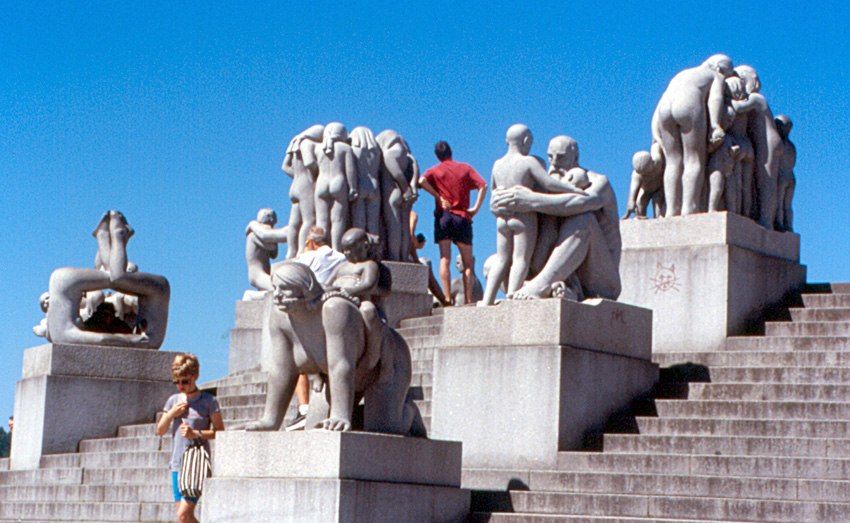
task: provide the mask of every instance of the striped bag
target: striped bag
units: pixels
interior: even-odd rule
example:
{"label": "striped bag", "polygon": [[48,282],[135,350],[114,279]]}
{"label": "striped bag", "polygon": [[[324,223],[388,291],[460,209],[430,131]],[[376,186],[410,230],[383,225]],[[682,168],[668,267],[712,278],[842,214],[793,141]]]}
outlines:
{"label": "striped bag", "polygon": [[211,476],[211,467],[209,454],[203,445],[203,440],[197,439],[192,441],[191,445],[186,449],[182,457],[178,485],[180,492],[184,497],[197,498],[201,496],[205,479]]}

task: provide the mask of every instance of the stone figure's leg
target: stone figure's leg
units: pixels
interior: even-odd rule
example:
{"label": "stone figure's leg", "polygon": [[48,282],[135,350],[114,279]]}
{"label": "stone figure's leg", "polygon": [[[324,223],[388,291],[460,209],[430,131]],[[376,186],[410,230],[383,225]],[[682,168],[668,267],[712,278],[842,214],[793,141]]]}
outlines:
{"label": "stone figure's leg", "polygon": [[778,172],[780,156],[781,138],[774,132],[768,132],[766,151],[757,149],[756,174],[759,208],[759,224],[771,230],[775,224],[777,208],[777,192]]}
{"label": "stone figure's leg", "polygon": [[505,219],[497,216],[497,248],[495,261],[487,274],[487,278],[482,305],[492,305],[495,301],[496,295],[510,268],[510,261],[513,255],[514,239],[513,233]]}
{"label": "stone figure's leg", "polygon": [[392,261],[398,261],[402,259],[403,254],[401,251],[402,236],[409,228],[408,222],[403,222],[401,210],[402,198],[401,192],[388,176],[382,180],[383,188],[388,190],[387,195],[383,207],[383,213],[384,223],[386,230],[386,245],[387,247],[386,258]]}
{"label": "stone figure's leg", "polygon": [[664,174],[664,192],[667,205],[666,217],[681,215],[682,205],[682,190],[683,158],[681,138],[676,124],[672,119],[660,126],[661,142],[666,160]]}
{"label": "stone figure's leg", "polygon": [[366,203],[364,199],[364,195],[360,195],[358,199],[350,204],[351,214],[351,226],[366,230]]}
{"label": "stone figure's leg", "polygon": [[315,184],[311,183],[305,186],[303,195],[300,199],[299,204],[301,223],[300,230],[297,237],[297,251],[296,256],[304,251],[306,242],[310,229],[316,226],[316,212],[314,192],[315,190]]}
{"label": "stone figure's leg", "polygon": [[323,422],[323,428],[327,430],[341,431],[350,430],[354,403],[356,363],[365,349],[365,330],[362,318],[358,310],[349,302],[341,298],[329,298],[322,307],[322,319],[325,332],[328,372],[328,383],[331,400],[330,414],[328,419]]}
{"label": "stone figure's leg", "polygon": [[559,222],[560,218],[542,214],[538,216],[538,232],[531,261],[531,274],[536,275],[543,269],[555,245],[558,236]]}
{"label": "stone figure's leg", "polygon": [[707,175],[709,187],[708,211],[720,211],[724,210],[725,204],[725,195],[726,189],[725,184],[726,180],[721,168],[722,160],[721,155],[726,154],[723,149],[720,149],[713,154],[709,160],[707,168]]}
{"label": "stone figure's leg", "polygon": [[509,298],[520,288],[528,276],[531,257],[533,253],[537,237],[537,214],[534,212],[513,216],[511,222],[517,225],[513,228],[513,248],[511,265],[509,274],[508,289],[507,293]]}
{"label": "stone figure's leg", "polygon": [[784,195],[784,199],[782,203],[783,207],[784,207],[783,226],[782,230],[790,232],[793,231],[793,213],[792,204],[795,188],[795,184],[793,181],[787,188]]}
{"label": "stone figure's leg", "polygon": [[244,428],[249,431],[274,431],[280,428],[296,387],[299,377],[298,369],[293,358],[293,347],[272,318],[270,327],[271,331],[271,339],[273,350],[269,351],[269,363],[268,386],[263,416],[260,420],[249,423]]}
{"label": "stone figure's leg", "polygon": [[406,398],[412,375],[412,366],[409,348],[402,338],[394,331],[388,330],[383,343],[387,350],[392,351],[392,379],[386,382],[377,382],[365,390],[364,429],[367,431],[425,437],[425,429],[418,409],[413,401]]}
{"label": "stone figure's leg", "polygon": [[[409,255],[411,248],[411,236],[408,229],[401,228],[399,232],[399,255],[398,260],[401,261],[409,260]],[[400,206],[400,224],[410,224],[410,216],[412,209],[413,202],[402,202]]]}
{"label": "stone figure's leg", "polygon": [[114,282],[126,274],[127,262],[126,246],[128,241],[133,234],[133,230],[129,226],[121,213],[114,211],[110,211],[110,243],[111,247],[109,255],[108,271],[110,276],[110,280]]}
{"label": "stone figure's leg", "polygon": [[683,168],[681,180],[682,196],[682,215],[687,215],[704,211],[700,206],[700,199],[705,178],[706,150],[707,146],[706,139],[706,123],[705,114],[701,112],[701,116],[694,119],[687,131],[682,127],[682,147],[683,155],[682,160]]}
{"label": "stone figure's leg", "polygon": [[381,320],[377,308],[371,301],[362,301],[359,309],[364,322],[366,334],[366,348],[356,367],[370,370],[376,366],[381,357],[381,346],[384,335],[385,326]]}
{"label": "stone figure's leg", "polygon": [[328,198],[321,196],[317,193],[317,194],[314,200],[316,217],[316,226],[324,230],[327,235],[330,231],[330,222],[331,206],[334,202]]}
{"label": "stone figure's leg", "polygon": [[289,227],[287,231],[287,250],[286,259],[294,258],[302,247],[302,243],[299,240],[299,236],[302,224],[301,209],[300,204],[294,200],[292,203],[288,225]]}
{"label": "stone figure's leg", "polygon": [[367,233],[381,236],[381,202],[380,195],[376,193],[366,202],[366,229]]}
{"label": "stone figure's leg", "polygon": [[587,250],[584,259],[574,273],[580,282],[584,296],[588,298],[599,297],[611,300],[616,300],[621,292],[621,284],[618,263],[613,257],[601,229],[595,219],[586,224],[584,228],[588,235]]}
{"label": "stone figure's leg", "polygon": [[108,210],[103,216],[93,233],[98,245],[98,249],[95,260],[95,268],[100,269],[102,268],[108,271],[108,265],[110,258],[111,245],[110,234],[110,213]]}
{"label": "stone figure's leg", "polygon": [[331,209],[331,236],[332,248],[338,252],[342,251],[341,243],[342,237],[348,227],[349,206],[347,198],[335,200]]}

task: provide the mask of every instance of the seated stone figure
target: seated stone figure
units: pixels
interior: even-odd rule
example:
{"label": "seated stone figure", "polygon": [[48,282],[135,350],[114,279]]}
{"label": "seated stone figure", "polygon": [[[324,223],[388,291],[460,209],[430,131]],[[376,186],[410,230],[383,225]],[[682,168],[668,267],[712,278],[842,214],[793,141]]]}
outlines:
{"label": "seated stone figure", "polygon": [[[453,279],[451,283],[451,298],[456,306],[466,305],[463,278],[464,277],[460,276]],[[481,282],[475,273],[474,268],[474,257],[473,260],[473,288],[472,292],[473,304],[483,299],[484,295],[484,290]],[[456,258],[456,268],[459,273],[463,274],[465,268],[460,253]],[[501,287],[503,292],[506,288],[504,280]],[[491,263],[495,263],[495,258]]]}
{"label": "seated stone figure", "polygon": [[[164,277],[145,273],[128,271],[126,244],[133,231],[119,211],[108,211],[95,232],[99,247],[96,261],[101,265],[101,269],[67,268],[56,269],[50,277],[49,290],[49,305],[47,309],[46,338],[54,343],[82,344],[150,348],[155,349],[160,347],[164,339],[167,324],[170,289],[168,282]],[[81,316],[81,298],[87,293],[101,291],[105,289],[112,289],[125,296],[138,298],[137,310],[130,333],[111,332],[98,326],[83,323]]]}
{"label": "seated stone figure", "polygon": [[[267,320],[271,346],[268,390],[263,418],[245,426],[246,430],[259,431],[278,430],[294,392],[299,373],[326,375],[330,393],[330,415],[321,424],[322,429],[338,431],[351,430],[354,405],[364,397],[363,429],[367,431],[425,437],[425,429],[417,407],[407,396],[412,373],[410,352],[403,338],[393,329],[386,329],[382,340],[381,359],[370,369],[362,357],[367,348],[364,320],[357,305],[340,293],[325,293],[312,271],[306,266],[297,262],[283,261],[272,267],[273,307]],[[386,382],[379,382],[381,367],[391,361],[390,379]]]}

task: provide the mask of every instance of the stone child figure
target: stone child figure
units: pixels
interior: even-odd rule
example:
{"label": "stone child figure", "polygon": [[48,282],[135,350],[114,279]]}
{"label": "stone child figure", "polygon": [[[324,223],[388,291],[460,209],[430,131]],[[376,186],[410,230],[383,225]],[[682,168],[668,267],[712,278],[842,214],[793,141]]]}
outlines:
{"label": "stone child figure", "polygon": [[639,151],[634,154],[632,160],[633,170],[626,212],[621,219],[627,219],[633,214],[639,219],[646,218],[650,202],[652,202],[654,217],[660,217],[664,215],[666,208],[663,189],[664,157],[659,143],[653,142],[649,151]]}
{"label": "stone child figure", "polygon": [[305,244],[308,232],[316,223],[315,203],[314,199],[316,179],[318,172],[318,148],[323,139],[324,125],[314,125],[293,138],[288,146],[282,168],[285,173],[292,178],[289,194],[291,202],[288,239],[287,259],[293,258],[302,252]]}
{"label": "stone child figure", "polygon": [[332,249],[339,251],[342,236],[348,227],[349,213],[349,202],[358,199],[358,179],[357,160],[349,144],[350,140],[345,127],[340,123],[330,123],[324,128],[323,141],[318,156],[318,174],[315,193],[316,226],[330,233]]}
{"label": "stone child figure", "polygon": [[[466,305],[463,277],[460,276],[453,279],[451,283],[451,298],[453,303],[457,306]],[[473,275],[472,304],[483,300],[484,290],[480,280],[475,273],[474,268],[475,261],[473,257],[472,267],[473,271]],[[462,257],[459,253],[456,257],[456,262],[455,267],[459,274],[464,274],[465,270]],[[495,257],[488,268],[485,274],[489,274],[490,268],[496,263],[497,255],[493,255]],[[506,290],[505,285],[502,285],[502,291]]]}
{"label": "stone child figure", "polygon": [[248,276],[250,284],[260,291],[268,291],[272,290],[270,275],[271,267],[270,260],[276,258],[278,254],[278,244],[287,242],[291,227],[285,227],[277,230],[273,228],[277,221],[276,213],[270,207],[259,210],[256,220],[252,220],[246,227],[246,261],[248,269]]}
{"label": "stone child figure", "polygon": [[665,160],[664,183],[667,209],[666,216],[686,215],[698,212],[704,180],[708,149],[716,149],[723,141],[725,133],[721,123],[725,102],[725,79],[733,74],[732,61],[726,55],[713,55],[701,65],[678,73],[671,81],[659,102],[652,119],[652,139],[661,144]]}
{"label": "stone child figure", "polygon": [[[489,274],[483,298],[484,305],[493,305],[499,287],[506,274],[508,275],[507,295],[510,299],[526,279],[537,239],[538,223],[536,211],[525,213],[505,213],[497,214],[497,261]],[[506,136],[508,151],[505,156],[496,161],[493,167],[491,181],[492,188],[523,186],[530,189],[538,186],[549,192],[563,193],[568,192],[581,193],[574,188],[547,175],[543,159],[528,155],[534,138],[527,126],[517,123],[508,129]]]}
{"label": "stone child figure", "polygon": [[273,307],[266,321],[271,345],[268,390],[263,418],[247,425],[246,430],[277,430],[282,423],[286,409],[291,401],[299,373],[327,375],[330,395],[330,416],[320,424],[325,430],[344,431],[352,429],[352,414],[355,402],[364,397],[364,430],[394,434],[424,436],[425,430],[417,406],[406,397],[412,374],[410,352],[404,340],[392,329],[386,329],[381,350],[393,352],[389,381],[379,383],[382,361],[370,369],[363,357],[367,349],[365,326],[359,309],[351,300],[337,294],[326,295],[310,269],[298,262],[284,261],[274,265],[272,271],[273,291]]}
{"label": "stone child figure", "polygon": [[384,130],[375,138],[381,149],[381,170],[382,213],[386,235],[384,259],[395,261],[407,261],[410,250],[409,222],[413,204],[418,197],[419,166],[404,138],[392,130]]}
{"label": "stone child figure", "polygon": [[782,150],[779,167],[777,198],[777,207],[776,230],[783,231],[793,231],[793,216],[792,203],[796,182],[794,171],[796,160],[796,149],[794,145],[789,139],[789,135],[792,128],[792,123],[790,119],[782,114],[775,118],[775,125],[782,139]]}

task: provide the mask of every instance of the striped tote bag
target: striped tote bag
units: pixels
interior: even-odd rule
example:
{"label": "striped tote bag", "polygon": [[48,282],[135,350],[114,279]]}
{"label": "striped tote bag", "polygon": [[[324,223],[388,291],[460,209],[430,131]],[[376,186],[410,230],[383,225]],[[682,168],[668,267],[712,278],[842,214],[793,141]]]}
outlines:
{"label": "striped tote bag", "polygon": [[209,454],[205,448],[201,439],[196,439],[192,443],[185,451],[182,457],[178,485],[181,494],[185,497],[197,498],[201,496],[205,479],[211,475],[211,467]]}

